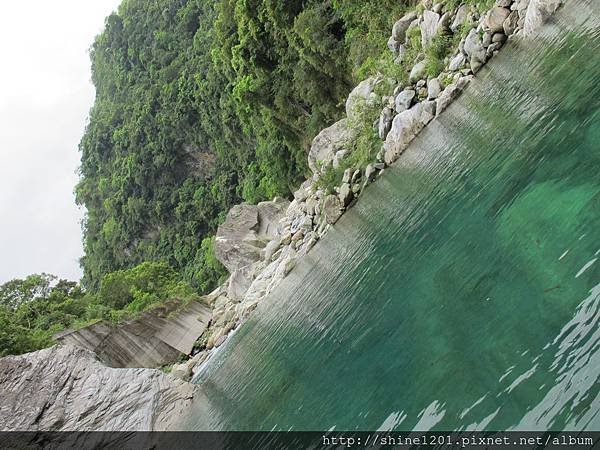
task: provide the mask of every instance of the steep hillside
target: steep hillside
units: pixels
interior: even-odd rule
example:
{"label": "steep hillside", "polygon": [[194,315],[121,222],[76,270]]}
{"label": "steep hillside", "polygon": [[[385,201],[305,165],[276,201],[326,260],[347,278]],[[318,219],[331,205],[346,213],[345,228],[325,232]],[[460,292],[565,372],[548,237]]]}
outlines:
{"label": "steep hillside", "polygon": [[85,286],[96,290],[104,274],[149,260],[164,260],[202,290],[212,287],[224,271],[213,255],[211,236],[231,205],[243,200],[253,203],[277,196],[289,196],[307,173],[306,154],[315,135],[342,115],[344,100],[357,79],[369,72],[379,54],[385,54],[385,36],[403,9],[402,2],[341,0],[327,1],[217,0],[124,0],[118,12],[107,18],[105,30],[92,45],[93,81],[98,94],[81,145],[81,180],[77,188],[77,200],[89,211],[84,226],[85,254],[83,260]]}

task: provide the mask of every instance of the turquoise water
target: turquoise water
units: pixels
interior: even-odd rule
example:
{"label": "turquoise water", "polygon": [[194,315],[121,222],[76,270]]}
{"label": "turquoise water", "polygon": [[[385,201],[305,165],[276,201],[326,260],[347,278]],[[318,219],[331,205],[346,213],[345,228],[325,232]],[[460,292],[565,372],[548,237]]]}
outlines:
{"label": "turquoise water", "polygon": [[600,429],[600,101],[600,6],[597,2],[572,0],[537,41],[513,44],[484,69],[462,98],[422,133],[397,166],[390,169],[365,194],[228,342],[197,377],[202,397],[190,414],[185,428],[239,430],[417,430]]}

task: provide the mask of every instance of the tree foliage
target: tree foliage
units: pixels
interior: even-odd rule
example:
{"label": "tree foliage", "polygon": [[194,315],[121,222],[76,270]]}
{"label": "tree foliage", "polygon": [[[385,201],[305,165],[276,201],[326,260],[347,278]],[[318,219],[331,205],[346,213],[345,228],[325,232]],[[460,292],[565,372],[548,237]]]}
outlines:
{"label": "tree foliage", "polygon": [[229,207],[243,200],[254,203],[277,195],[288,196],[307,172],[306,153],[315,134],[342,116],[344,102],[370,52],[381,50],[402,3],[390,0],[285,0],[124,0],[118,11],[107,18],[104,32],[97,37],[91,49],[92,79],[96,88],[96,98],[81,145],[81,179],[76,189],[77,201],[88,209],[84,227],[84,285],[96,291],[105,274],[150,260],[165,260],[198,289],[211,289],[225,272],[212,256],[211,237]]}
{"label": "tree foliage", "polygon": [[117,322],[134,317],[140,313],[169,300],[178,301],[180,306],[197,297],[193,288],[167,264],[160,262],[142,264],[130,269],[107,274],[101,282],[99,294],[86,293],[77,283],[46,274],[31,275],[24,279],[14,279],[0,286],[0,357],[12,354],[21,354],[53,345],[52,336],[66,328],[77,328],[99,320],[106,320]]}

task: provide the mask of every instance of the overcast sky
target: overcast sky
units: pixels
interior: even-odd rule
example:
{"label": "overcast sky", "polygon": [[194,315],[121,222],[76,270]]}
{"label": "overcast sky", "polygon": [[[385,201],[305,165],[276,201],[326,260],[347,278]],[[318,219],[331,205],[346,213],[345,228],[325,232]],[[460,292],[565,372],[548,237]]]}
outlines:
{"label": "overcast sky", "polygon": [[105,17],[118,7],[120,0],[31,0],[3,2],[0,17],[0,180],[0,283],[33,273],[46,272],[77,281],[81,275],[77,259],[82,255],[80,222],[83,213],[75,206],[73,192],[76,183],[79,158],[77,147],[85,126],[94,95],[91,79],[88,50],[94,38],[102,29]]}

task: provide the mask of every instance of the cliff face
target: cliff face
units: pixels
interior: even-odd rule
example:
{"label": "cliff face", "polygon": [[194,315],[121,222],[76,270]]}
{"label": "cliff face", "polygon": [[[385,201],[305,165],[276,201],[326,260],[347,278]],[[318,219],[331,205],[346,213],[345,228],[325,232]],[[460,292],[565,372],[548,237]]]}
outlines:
{"label": "cliff face", "polygon": [[66,345],[51,348],[28,354],[0,359],[0,431],[24,430],[33,431],[43,430],[62,431],[76,430],[83,431],[144,431],[168,429],[190,405],[195,393],[194,386],[175,379],[157,370],[139,369],[120,369],[108,368],[98,361],[92,352],[74,346]]}
{"label": "cliff face", "polygon": [[182,354],[189,355],[192,351],[196,339],[203,333],[211,319],[212,313],[209,307],[200,302],[192,302],[179,312],[173,314],[168,305],[164,308],[144,313],[139,319],[116,326],[102,322],[74,331],[65,332],[54,337],[59,343],[70,344],[87,349],[95,353],[100,361],[111,367],[132,367],[153,368],[171,364],[177,360]]}

